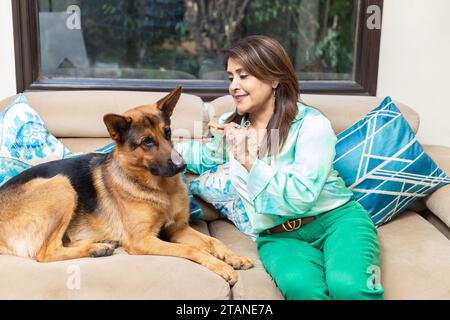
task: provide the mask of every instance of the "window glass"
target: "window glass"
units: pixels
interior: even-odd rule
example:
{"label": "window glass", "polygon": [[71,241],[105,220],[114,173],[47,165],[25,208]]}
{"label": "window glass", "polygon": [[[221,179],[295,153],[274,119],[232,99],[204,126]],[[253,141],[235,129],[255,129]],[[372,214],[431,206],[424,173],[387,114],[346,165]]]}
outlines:
{"label": "window glass", "polygon": [[238,39],[248,35],[262,34],[277,38],[288,51],[300,80],[353,80],[355,1],[343,0],[94,0],[38,0],[39,44],[40,60],[39,79],[72,78],[131,79],[152,79],[201,80],[223,81],[227,79],[222,60],[222,50]]}

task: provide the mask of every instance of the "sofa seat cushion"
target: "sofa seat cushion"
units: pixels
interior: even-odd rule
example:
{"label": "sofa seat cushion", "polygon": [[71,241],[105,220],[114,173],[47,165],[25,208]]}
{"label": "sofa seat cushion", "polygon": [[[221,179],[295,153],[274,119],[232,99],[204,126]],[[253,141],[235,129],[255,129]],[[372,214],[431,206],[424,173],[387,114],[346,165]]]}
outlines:
{"label": "sofa seat cushion", "polygon": [[[140,256],[128,255],[122,248],[118,248],[113,256],[98,258],[87,258],[47,263],[39,263],[33,260],[4,255],[0,255],[1,270],[0,275],[0,299],[230,299],[230,289],[228,283],[219,276],[200,265],[183,258],[164,256]],[[198,221],[193,224],[195,229],[208,234],[205,221]]]}
{"label": "sofa seat cushion", "polygon": [[255,265],[253,268],[246,270],[238,270],[238,282],[232,288],[230,297],[234,300],[278,300],[283,299],[283,297],[273,280],[266,272],[258,255],[256,244],[250,237],[244,234],[237,229],[229,220],[220,219],[209,223],[209,231],[212,236],[220,240],[233,251],[239,255],[246,256],[252,259]]}
{"label": "sofa seat cushion", "polygon": [[432,225],[415,212],[408,211],[393,221],[383,226],[378,229],[381,249],[381,281],[385,290],[385,299],[450,299],[450,278],[448,274],[450,263],[450,241]]}

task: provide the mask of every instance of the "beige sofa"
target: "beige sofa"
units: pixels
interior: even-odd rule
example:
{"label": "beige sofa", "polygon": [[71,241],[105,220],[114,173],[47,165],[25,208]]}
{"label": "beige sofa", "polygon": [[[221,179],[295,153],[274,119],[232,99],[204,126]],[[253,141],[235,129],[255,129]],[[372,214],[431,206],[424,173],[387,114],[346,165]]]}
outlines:
{"label": "beige sofa", "polygon": [[[273,280],[265,271],[259,259],[254,242],[238,231],[236,227],[219,217],[217,212],[209,205],[200,201],[205,213],[204,219],[193,224],[196,229],[220,239],[238,254],[249,256],[255,261],[255,267],[245,271],[238,271],[239,279],[236,285],[231,288],[222,278],[203,267],[185,259],[161,256],[129,256],[120,247],[113,256],[102,258],[89,258],[44,264],[26,259],[10,256],[0,256],[0,299],[283,299]],[[450,299],[450,186],[446,186],[413,206],[393,221],[379,228],[382,258],[381,281],[384,286],[386,299]],[[26,92],[32,106],[43,118],[49,130],[63,142],[72,152],[89,152],[110,142],[102,120],[103,114],[111,112],[121,113],[134,106],[154,102],[166,93],[98,91],[58,91],[52,92]],[[196,96],[183,94],[175,110],[172,120],[175,139],[181,136],[198,139],[207,138],[208,132],[205,125],[208,121],[233,108],[232,99],[228,96],[206,103]],[[329,117],[337,134],[354,123],[379,104],[380,98],[356,96],[332,96],[302,95],[304,102],[320,109]],[[446,172],[450,174],[450,148],[433,146],[426,146],[426,150]],[[399,105],[415,133],[419,126],[419,116],[410,107]],[[0,102],[0,110],[4,109],[15,97],[11,97]]]}

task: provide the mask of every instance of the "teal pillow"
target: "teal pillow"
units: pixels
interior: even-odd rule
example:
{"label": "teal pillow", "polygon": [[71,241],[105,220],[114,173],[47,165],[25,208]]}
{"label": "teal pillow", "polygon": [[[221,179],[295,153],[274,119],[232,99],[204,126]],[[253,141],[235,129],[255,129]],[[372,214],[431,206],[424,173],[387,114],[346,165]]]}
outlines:
{"label": "teal pillow", "polygon": [[[190,220],[193,221],[201,219],[204,215],[202,210],[200,206],[188,188],[188,192],[190,203]],[[100,153],[106,153],[110,152],[114,149],[115,145],[114,143],[111,143],[93,152]],[[182,173],[182,178],[185,183],[187,183],[185,175],[185,172]]]}
{"label": "teal pillow", "polygon": [[426,196],[450,182],[447,176],[425,152],[405,119],[390,97],[386,97],[380,105],[351,127],[337,136],[336,155],[334,162],[334,168],[338,171],[348,187],[355,194],[355,198],[369,213],[374,223],[379,226],[391,220],[418,199]]}
{"label": "teal pillow", "polygon": [[219,212],[221,216],[231,221],[240,231],[249,236],[255,241],[257,234],[253,233],[249,219],[241,199],[238,195],[231,183],[229,175],[229,163],[224,163],[226,164],[219,165],[205,172],[195,179],[190,182],[189,187],[192,194],[197,195],[204,200],[214,206]]}
{"label": "teal pillow", "polygon": [[44,123],[35,110],[32,109],[25,95],[19,94],[12,104],[7,107],[4,111],[0,113],[0,186],[16,175],[33,166],[45,162],[62,159],[72,156],[69,150],[47,130]]}

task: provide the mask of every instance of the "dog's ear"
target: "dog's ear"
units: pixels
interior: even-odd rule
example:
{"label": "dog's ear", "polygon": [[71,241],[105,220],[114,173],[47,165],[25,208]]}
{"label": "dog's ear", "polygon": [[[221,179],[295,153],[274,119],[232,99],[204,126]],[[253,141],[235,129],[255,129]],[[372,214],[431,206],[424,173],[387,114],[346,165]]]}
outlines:
{"label": "dog's ear", "polygon": [[182,86],[176,86],[178,87],[166,96],[158,101],[157,104],[158,109],[159,109],[164,112],[165,112],[170,118],[172,114],[176,104],[178,101],[181,95],[182,91]]}
{"label": "dog's ear", "polygon": [[105,124],[110,135],[113,140],[117,142],[121,142],[123,136],[130,127],[132,121],[130,117],[128,117],[116,114],[106,114],[103,118]]}

